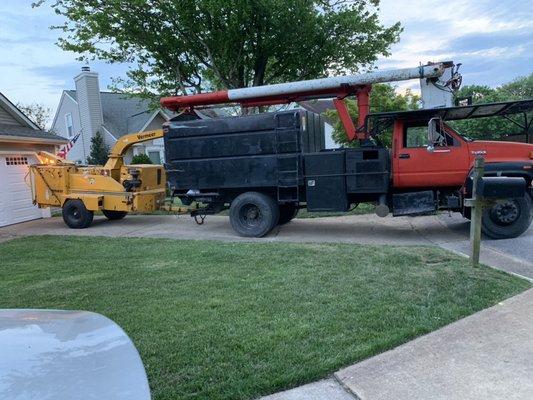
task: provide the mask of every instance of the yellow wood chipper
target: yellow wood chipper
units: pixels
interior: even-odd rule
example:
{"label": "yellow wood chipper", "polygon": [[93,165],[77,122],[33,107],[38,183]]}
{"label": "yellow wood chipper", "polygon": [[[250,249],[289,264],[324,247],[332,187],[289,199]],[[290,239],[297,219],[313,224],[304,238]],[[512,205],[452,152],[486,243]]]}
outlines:
{"label": "yellow wood chipper", "polygon": [[109,220],[123,219],[128,212],[150,212],[163,209],[177,213],[185,213],[193,208],[172,207],[172,203],[165,203],[166,195],[166,175],[162,165],[124,165],[124,153],[134,144],[163,137],[163,129],[124,135],[114,146],[105,166],[80,166],[47,152],[38,152],[40,164],[30,166],[30,176],[34,202],[39,208],[48,207],[61,207],[64,221],[71,228],[79,229],[88,227],[92,223],[94,212],[101,211]]}

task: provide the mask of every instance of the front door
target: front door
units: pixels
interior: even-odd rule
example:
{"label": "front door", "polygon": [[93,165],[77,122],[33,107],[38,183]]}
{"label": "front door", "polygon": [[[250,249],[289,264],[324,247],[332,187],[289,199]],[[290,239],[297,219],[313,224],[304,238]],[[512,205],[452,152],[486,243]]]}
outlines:
{"label": "front door", "polygon": [[433,152],[427,150],[427,123],[412,123],[397,121],[394,128],[394,186],[403,188],[428,187],[451,187],[463,185],[469,168],[468,148],[465,142],[448,127],[444,127],[444,132],[439,132],[441,136],[435,144]]}

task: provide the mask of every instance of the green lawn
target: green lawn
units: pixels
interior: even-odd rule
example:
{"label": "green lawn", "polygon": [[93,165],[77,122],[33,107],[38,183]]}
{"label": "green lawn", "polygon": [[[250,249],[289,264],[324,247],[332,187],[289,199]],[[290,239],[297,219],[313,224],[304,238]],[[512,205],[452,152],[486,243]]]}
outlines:
{"label": "green lawn", "polygon": [[49,236],[18,239],[0,244],[0,307],[83,309],[99,312],[113,319],[125,329],[139,349],[147,370],[154,399],[249,399],[324,377],[342,367],[392,347],[498,302],[530,287],[528,282],[486,267],[471,268],[465,259],[436,248],[424,247],[379,247],[331,244],[231,243],[158,239],[118,239]]}

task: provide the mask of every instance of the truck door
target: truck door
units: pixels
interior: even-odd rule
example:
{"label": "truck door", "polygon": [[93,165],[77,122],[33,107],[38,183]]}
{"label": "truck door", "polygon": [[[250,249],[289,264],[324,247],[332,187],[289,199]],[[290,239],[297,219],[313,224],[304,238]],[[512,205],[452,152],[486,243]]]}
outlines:
{"label": "truck door", "polygon": [[427,148],[427,121],[418,122],[396,121],[394,128],[394,155],[393,164],[394,168],[393,179],[394,187],[408,188],[421,187],[449,187],[460,186],[464,183],[469,167],[468,147],[464,141],[448,127],[444,125],[444,132],[439,132],[442,138],[434,144],[434,151],[430,152]]}

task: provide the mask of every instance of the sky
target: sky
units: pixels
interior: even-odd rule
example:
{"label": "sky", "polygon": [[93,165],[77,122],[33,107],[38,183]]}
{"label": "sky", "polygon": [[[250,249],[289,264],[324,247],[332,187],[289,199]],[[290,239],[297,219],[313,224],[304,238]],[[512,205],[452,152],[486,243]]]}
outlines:
{"label": "sky", "polygon": [[[411,67],[430,61],[451,60],[462,63],[463,85],[475,84],[497,86],[533,72],[533,0],[382,0],[380,6],[381,21],[387,26],[397,21],[401,22],[404,29],[399,42],[391,47],[391,56],[380,58],[376,66],[381,69]],[[73,79],[84,63],[76,61],[76,55],[62,50],[55,45],[59,32],[48,29],[49,25],[60,24],[63,19],[53,13],[50,7],[31,8],[32,0],[0,0],[0,91],[15,103],[41,103],[55,111],[63,90],[75,87]],[[124,77],[128,65],[112,65],[97,61],[90,61],[91,70],[99,72],[101,90],[105,90],[113,77]],[[418,83],[414,81],[397,84],[399,91],[408,88],[417,89]]]}

